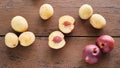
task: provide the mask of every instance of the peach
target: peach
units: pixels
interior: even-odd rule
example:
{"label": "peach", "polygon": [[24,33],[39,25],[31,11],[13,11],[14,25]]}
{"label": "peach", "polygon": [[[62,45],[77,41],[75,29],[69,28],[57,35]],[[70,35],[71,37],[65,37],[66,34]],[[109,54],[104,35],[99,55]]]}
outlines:
{"label": "peach", "polygon": [[86,19],[90,18],[90,17],[93,13],[93,7],[92,9],[91,5],[87,4],[82,5],[79,9],[79,15],[81,19]]}
{"label": "peach", "polygon": [[105,27],[106,25],[106,21],[104,17],[102,15],[98,14],[93,14],[90,19],[90,23],[93,27],[97,29],[101,29]]}
{"label": "peach", "polygon": [[52,32],[49,36],[48,41],[49,39],[48,43],[49,47],[55,49],[59,49],[64,47],[66,43],[64,39],[64,35],[59,31],[56,31]]}
{"label": "peach", "polygon": [[27,31],[25,33],[24,31],[21,35],[20,33],[19,40],[21,45],[24,46],[30,46],[33,42],[34,44],[35,39],[35,36],[33,32]]}
{"label": "peach", "polygon": [[111,36],[107,35],[100,35],[102,36],[98,37],[96,42],[98,46],[101,50],[103,53],[108,53],[110,52],[114,49],[115,43],[114,37],[113,39]]}
{"label": "peach", "polygon": [[53,16],[54,12],[54,10],[52,6],[53,5],[48,4],[44,4],[40,7],[39,11],[40,17],[44,20],[46,20]]}
{"label": "peach", "polygon": [[5,37],[5,43],[7,47],[11,48],[15,48],[18,44],[19,40],[18,42],[18,36],[15,34],[10,32],[6,34]]}
{"label": "peach", "polygon": [[27,30],[28,29],[28,25],[27,21],[24,17],[20,16],[16,16],[12,19],[11,23],[11,27],[16,31],[19,32],[23,32]]}
{"label": "peach", "polygon": [[59,28],[62,32],[67,34],[71,32],[72,32],[72,31],[74,28],[75,19],[71,16],[67,15],[65,15],[59,18]]}
{"label": "peach", "polygon": [[88,44],[90,45],[85,46],[84,50],[83,48],[82,56],[85,61],[90,64],[94,64],[97,63],[101,55],[101,51],[100,50],[98,46],[97,48],[97,46],[93,44]]}

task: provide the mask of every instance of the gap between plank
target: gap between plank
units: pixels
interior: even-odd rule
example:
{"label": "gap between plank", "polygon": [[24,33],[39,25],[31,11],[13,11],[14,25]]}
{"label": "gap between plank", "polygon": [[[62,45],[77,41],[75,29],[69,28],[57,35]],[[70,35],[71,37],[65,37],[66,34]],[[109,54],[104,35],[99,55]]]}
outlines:
{"label": "gap between plank", "polygon": [[[98,36],[64,36],[67,37],[100,37]],[[120,36],[111,36],[114,38],[120,38]],[[37,37],[49,37],[47,36],[34,36]],[[0,37],[5,37],[5,35],[0,35]]]}

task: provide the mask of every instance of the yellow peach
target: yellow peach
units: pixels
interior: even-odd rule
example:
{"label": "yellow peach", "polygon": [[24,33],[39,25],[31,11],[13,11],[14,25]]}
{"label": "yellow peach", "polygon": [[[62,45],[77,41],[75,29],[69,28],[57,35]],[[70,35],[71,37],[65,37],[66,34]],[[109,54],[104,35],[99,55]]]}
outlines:
{"label": "yellow peach", "polygon": [[18,44],[19,40],[18,42],[18,36],[15,34],[10,32],[6,34],[5,37],[5,43],[7,47],[11,48],[15,48]]}
{"label": "yellow peach", "polygon": [[20,33],[19,40],[21,45],[24,46],[30,46],[33,42],[34,44],[35,39],[35,36],[33,32],[27,31],[25,33],[24,31],[21,35]]}
{"label": "yellow peach", "polygon": [[86,4],[82,5],[79,9],[79,15],[81,19],[86,19],[90,18],[90,17],[93,13],[93,9],[89,4]]}
{"label": "yellow peach", "polygon": [[102,15],[98,14],[93,14],[90,19],[90,23],[93,27],[97,29],[101,29],[105,27],[106,23],[106,21],[104,17]]}
{"label": "yellow peach", "polygon": [[46,20],[53,16],[54,12],[54,10],[52,6],[53,5],[48,4],[44,4],[40,7],[39,11],[40,17],[44,20]]}
{"label": "yellow peach", "polygon": [[28,29],[28,25],[27,21],[24,17],[20,16],[16,16],[12,19],[11,24],[12,28],[16,31],[19,32],[23,32],[27,30]]}

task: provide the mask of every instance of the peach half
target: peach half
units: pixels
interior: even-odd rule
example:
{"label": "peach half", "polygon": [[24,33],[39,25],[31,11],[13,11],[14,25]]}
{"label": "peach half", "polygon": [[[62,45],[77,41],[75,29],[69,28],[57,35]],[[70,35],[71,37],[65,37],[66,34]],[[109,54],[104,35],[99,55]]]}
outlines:
{"label": "peach half", "polygon": [[55,49],[59,49],[65,46],[66,43],[64,39],[64,35],[59,31],[55,31],[53,32],[49,35],[48,42],[49,47]]}
{"label": "peach half", "polygon": [[71,16],[67,15],[65,15],[59,18],[59,28],[63,33],[67,34],[71,32],[72,32],[72,31],[74,28],[75,19]]}

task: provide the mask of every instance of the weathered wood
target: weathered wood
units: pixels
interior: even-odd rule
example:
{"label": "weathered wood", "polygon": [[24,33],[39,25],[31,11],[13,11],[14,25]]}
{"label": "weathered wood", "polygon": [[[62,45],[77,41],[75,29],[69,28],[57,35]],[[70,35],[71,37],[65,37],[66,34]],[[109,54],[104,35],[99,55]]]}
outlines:
{"label": "weathered wood", "polygon": [[[0,48],[0,68],[119,68],[120,66],[120,53],[119,55],[120,47],[120,42],[119,44],[120,36],[120,18],[120,8],[119,3],[120,5],[120,0],[0,0]],[[34,44],[29,47],[23,47],[19,45],[19,46],[13,49],[8,48],[5,46],[4,39],[4,35],[9,32],[14,32],[11,27],[10,24],[11,19],[16,15],[20,15],[25,17],[28,21],[29,25],[29,29],[27,30],[34,32],[36,36],[36,40]],[[101,59],[97,64],[93,65],[88,64],[84,62],[81,56],[82,51],[86,44],[94,44],[97,37],[95,37],[100,35],[102,34],[108,34],[115,37],[115,46],[114,50],[110,53],[101,57]],[[47,37],[52,31],[59,30],[58,27],[58,20],[61,15],[69,15],[73,16],[76,20],[75,26],[75,30],[70,34],[66,35],[66,39],[67,43],[65,47],[59,50],[54,50],[48,47],[48,41]],[[92,27],[89,23],[89,20],[81,20],[78,15],[78,11],[80,6],[86,3],[91,4],[94,10],[94,13],[99,13],[105,17],[107,21],[107,25],[104,29],[100,30],[97,30],[93,28]],[[50,3],[54,8],[55,12],[54,16],[50,19],[46,21],[43,21],[40,17],[38,13],[39,11],[39,7],[44,3]]]}
{"label": "weathered wood", "polygon": [[0,68],[119,68],[120,66],[120,53],[119,55],[120,48],[120,44],[119,42],[120,38],[115,38],[115,42],[116,41],[114,50],[110,53],[106,55],[102,56],[101,60],[96,64],[95,65],[91,65],[84,62],[81,56],[82,51],[84,47],[88,44],[94,44],[96,37],[76,37],[66,38],[67,43],[65,47],[59,50],[54,50],[50,48],[49,48],[47,43],[48,41],[47,37],[37,37],[35,43],[29,47],[23,47],[19,45],[17,48],[13,49],[7,48],[3,42],[4,42],[4,37],[0,37]]}
{"label": "weathered wood", "polygon": [[[49,34],[50,33],[55,30],[59,30],[58,27],[58,20],[60,16],[65,15],[69,15],[73,16],[76,20],[75,26],[75,30],[68,36],[98,36],[102,34],[108,34],[114,36],[120,36],[120,18],[120,8],[119,3],[120,5],[120,0],[99,0],[101,1],[95,0],[76,0],[1,0],[0,3],[0,27],[1,27],[0,31],[0,35],[4,35],[8,32],[13,30],[11,29],[10,22],[13,17],[17,15],[21,15],[25,17],[28,21],[29,25],[29,30],[35,33],[37,37],[38,36],[48,36]],[[78,10],[81,5],[87,3],[93,6],[94,12],[95,13],[99,13],[105,17],[107,21],[107,25],[104,29],[100,30],[95,30],[97,29],[92,28],[92,26],[90,25],[88,20],[86,21],[81,20],[78,15]],[[54,16],[50,19],[46,21],[41,20],[41,19],[38,13],[39,11],[39,7],[44,3],[49,3],[54,6],[55,12]]]}

